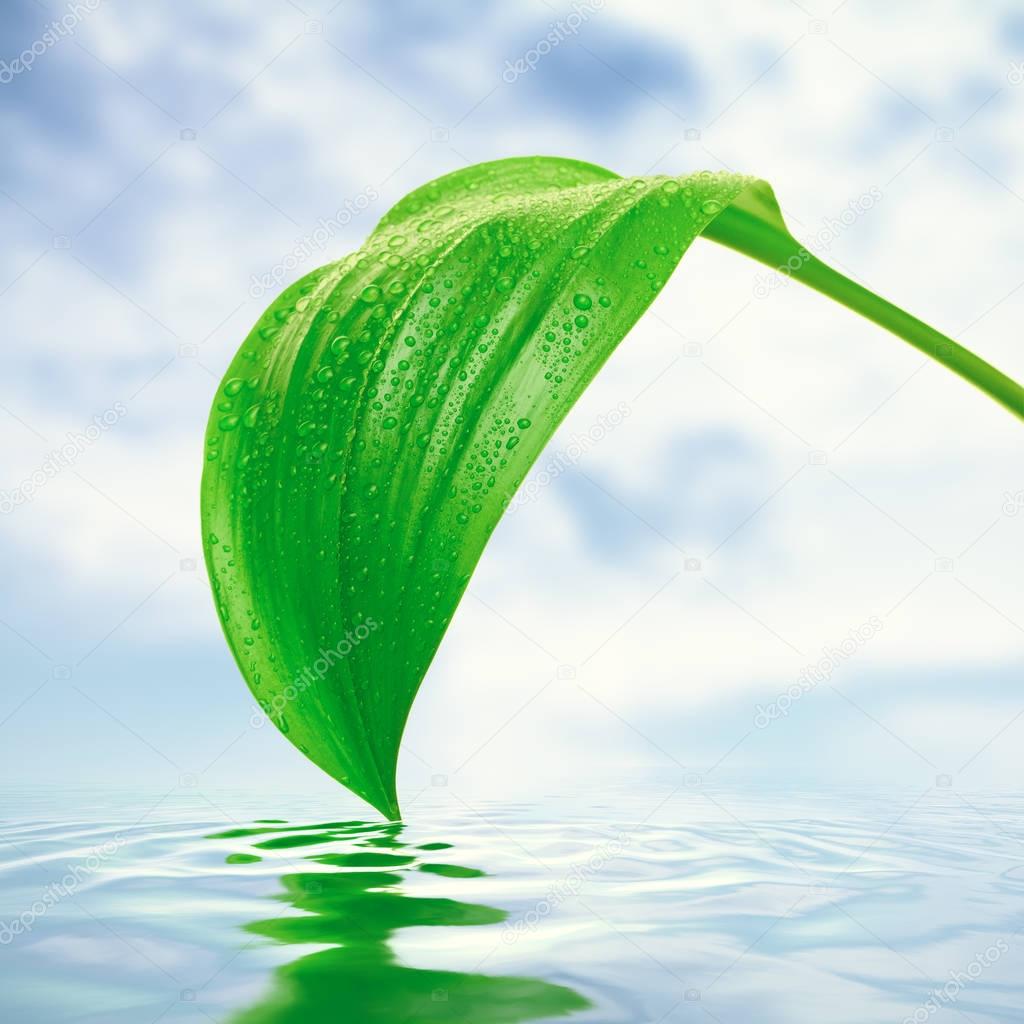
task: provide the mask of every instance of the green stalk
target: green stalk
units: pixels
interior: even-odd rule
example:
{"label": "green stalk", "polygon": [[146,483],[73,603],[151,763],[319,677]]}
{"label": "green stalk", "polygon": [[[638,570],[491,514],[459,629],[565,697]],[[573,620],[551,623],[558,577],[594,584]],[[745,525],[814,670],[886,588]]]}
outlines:
{"label": "green stalk", "polygon": [[1019,419],[1024,420],[1024,388],[993,366],[950,338],[851,280],[818,259],[785,230],[780,230],[781,218],[766,218],[764,208],[739,202],[724,210],[703,232],[705,237],[731,248],[798,280],[883,327],[957,374],[999,403]]}

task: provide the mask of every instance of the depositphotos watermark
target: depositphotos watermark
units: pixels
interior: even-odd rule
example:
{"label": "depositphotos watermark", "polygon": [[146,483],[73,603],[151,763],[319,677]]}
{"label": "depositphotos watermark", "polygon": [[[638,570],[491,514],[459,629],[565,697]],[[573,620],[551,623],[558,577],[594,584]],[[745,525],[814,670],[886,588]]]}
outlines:
{"label": "depositphotos watermark", "polygon": [[618,835],[598,846],[582,864],[577,864],[551,887],[544,898],[538,901],[530,910],[513,920],[506,921],[502,937],[505,944],[513,944],[527,932],[535,930],[543,919],[550,915],[563,902],[579,894],[585,882],[598,873],[612,860],[618,857],[631,843],[631,838],[627,833],[619,831]]}
{"label": "depositphotos watermark", "polygon": [[802,247],[785,262],[766,274],[756,274],[753,290],[755,298],[764,299],[788,282],[791,277],[815,255],[827,253],[834,242],[861,217],[872,210],[883,198],[883,192],[877,185],[872,187],[848,203],[848,207],[836,216],[823,219],[822,226],[807,245]]}
{"label": "depositphotos watermark", "polygon": [[331,217],[319,219],[313,232],[301,239],[272,267],[262,275],[252,274],[250,280],[249,295],[254,299],[260,298],[267,292],[277,288],[286,277],[304,264],[316,254],[323,251],[337,232],[349,224],[355,216],[367,209],[381,194],[371,185],[353,199],[347,199]]}
{"label": "depositphotos watermark", "polygon": [[67,5],[67,13],[57,20],[50,22],[39,36],[21,54],[10,61],[0,59],[0,85],[7,85],[18,75],[33,68],[37,60],[63,39],[72,36],[80,23],[87,16],[95,12],[101,4],[103,0],[81,0],[81,2],[72,2]]}
{"label": "depositphotos watermark", "polygon": [[280,715],[285,707],[323,679],[334,665],[340,662],[379,628],[379,622],[368,616],[363,622],[346,632],[343,638],[332,647],[318,649],[319,656],[311,665],[304,667],[284,689],[268,700],[260,702],[260,707],[254,708],[250,720],[250,726],[255,729],[262,728],[269,718]]}
{"label": "depositphotos watermark", "polygon": [[1002,508],[1003,514],[1010,517],[1014,517],[1024,511],[1024,489],[1013,492],[1004,492]]}
{"label": "depositphotos watermark", "polygon": [[522,75],[534,70],[543,58],[570,36],[576,35],[585,22],[594,14],[604,8],[606,0],[573,0],[571,12],[563,19],[551,24],[551,30],[515,61],[506,60],[502,76],[503,81],[509,84],[513,83]]}
{"label": "depositphotos watermark", "polygon": [[941,1009],[953,1007],[970,982],[976,981],[986,969],[998,962],[1009,950],[1007,942],[1000,938],[972,960],[963,970],[949,972],[951,978],[943,986],[932,991],[929,996],[912,1014],[905,1017],[902,1024],[924,1024],[930,1017]]}
{"label": "depositphotos watermark", "polygon": [[128,413],[124,403],[115,402],[111,407],[94,416],[91,423],[80,431],[67,433],[65,443],[59,448],[49,453],[39,468],[9,491],[0,491],[0,515],[8,515],[17,508],[29,503],[44,486],[66,469],[72,467],[79,457]]}
{"label": "depositphotos watermark", "polygon": [[632,409],[624,400],[608,411],[600,414],[583,435],[573,434],[566,446],[555,453],[540,467],[531,471],[527,479],[508,505],[506,514],[510,514],[517,509],[536,500],[542,491],[563,473],[568,468],[576,464],[593,447],[602,441],[631,415]]}
{"label": "depositphotos watermark", "polygon": [[84,880],[99,870],[105,861],[111,858],[128,841],[118,832],[113,838],[93,848],[81,862],[67,866],[65,873],[59,880],[49,884],[31,905],[16,917],[8,921],[0,921],[0,945],[9,945],[15,938],[30,933],[37,922],[64,899],[75,894]]}
{"label": "depositphotos watermark", "polygon": [[753,721],[756,728],[763,729],[779,718],[788,716],[790,709],[804,695],[810,692],[821,683],[829,680],[839,665],[854,654],[883,628],[882,620],[877,616],[871,616],[867,621],[855,628],[837,645],[828,645],[822,649],[822,657],[815,662],[804,667],[796,681],[767,705],[757,704]]}

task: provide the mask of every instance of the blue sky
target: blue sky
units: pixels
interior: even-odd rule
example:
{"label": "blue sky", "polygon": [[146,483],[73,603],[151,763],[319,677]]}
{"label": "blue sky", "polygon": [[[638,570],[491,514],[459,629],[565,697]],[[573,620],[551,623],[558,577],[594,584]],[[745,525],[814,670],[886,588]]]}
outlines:
{"label": "blue sky", "polygon": [[[224,646],[201,569],[197,505],[203,425],[220,373],[271,295],[253,299],[249,284],[297,252],[321,219],[350,204],[364,207],[286,281],[353,248],[394,201],[426,180],[469,163],[521,153],[569,154],[629,173],[685,173],[706,167],[751,171],[772,181],[795,233],[810,238],[873,189],[880,198],[834,237],[824,257],[1022,378],[1024,22],[1011,6],[800,2],[707,5],[611,2],[576,6],[580,21],[551,47],[539,45],[574,8],[554,3],[448,5],[282,2],[151,5],[96,0],[26,68],[5,74],[68,8],[54,3],[13,3],[3,13],[0,99],[8,126],[1,200],[0,302],[6,325],[0,412],[4,495],[15,494],[68,438],[105,415],[110,421],[24,503],[0,516],[4,563],[0,756],[7,781],[313,788],[333,785],[276,734],[249,726],[252,702]],[[638,765],[786,780],[885,781],[924,789],[945,773],[965,788],[1013,784],[1022,766],[1024,447],[1019,427],[1001,410],[891,337],[790,283],[760,295],[757,266],[701,242],[562,428],[539,468],[624,402],[628,414],[499,526],[413,712],[401,772],[407,794],[443,774],[450,785],[516,794],[574,776],[622,775]],[[876,616],[884,625],[766,729],[754,721],[821,653]],[[537,66],[516,77],[502,72],[534,52]]]}

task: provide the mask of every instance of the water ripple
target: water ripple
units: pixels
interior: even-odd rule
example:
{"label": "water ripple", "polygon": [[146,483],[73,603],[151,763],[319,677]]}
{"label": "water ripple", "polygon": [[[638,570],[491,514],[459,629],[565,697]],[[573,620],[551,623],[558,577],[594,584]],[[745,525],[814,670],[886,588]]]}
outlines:
{"label": "water ripple", "polygon": [[98,797],[70,817],[26,797],[6,801],[8,818],[0,827],[0,963],[7,1023],[102,1024],[210,1021],[234,1024],[340,1021],[511,1022],[515,1021],[648,1022],[890,1022],[967,1019],[977,1024],[1023,1020],[1024,804],[1013,795],[775,793],[747,789],[650,793],[635,789],[596,800],[553,798],[537,804],[424,803],[404,826],[328,814],[314,801],[279,801],[263,806],[226,794],[200,807],[194,800],[124,801]]}

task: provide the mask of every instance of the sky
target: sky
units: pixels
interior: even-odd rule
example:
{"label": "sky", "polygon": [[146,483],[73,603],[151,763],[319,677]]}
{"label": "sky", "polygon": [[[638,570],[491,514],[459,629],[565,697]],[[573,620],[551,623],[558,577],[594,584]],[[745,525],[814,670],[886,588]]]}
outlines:
{"label": "sky", "polygon": [[[0,533],[5,581],[0,597],[0,772],[13,786],[77,783],[167,790],[234,787],[329,792],[336,786],[271,729],[252,725],[253,703],[222,639],[202,567],[197,501],[206,415],[229,358],[274,294],[299,275],[355,249],[392,204],[421,183],[474,162],[533,153],[579,157],[630,175],[733,169],[771,181],[793,231],[836,266],[1023,379],[1024,16],[1011,4],[788,0],[714,5],[625,1],[378,5],[357,0],[131,4],[121,0],[13,2],[0,14],[0,98],[7,132],[1,187],[0,311],[5,323],[0,403]],[[715,779],[971,790],[1016,785],[1024,765],[1024,434],[1006,411],[881,329],[712,243],[701,240],[565,422],[492,539],[412,711],[399,770],[404,802],[432,787],[509,796],[657,768],[697,787]],[[308,240],[332,216],[338,225],[319,249]]]}

